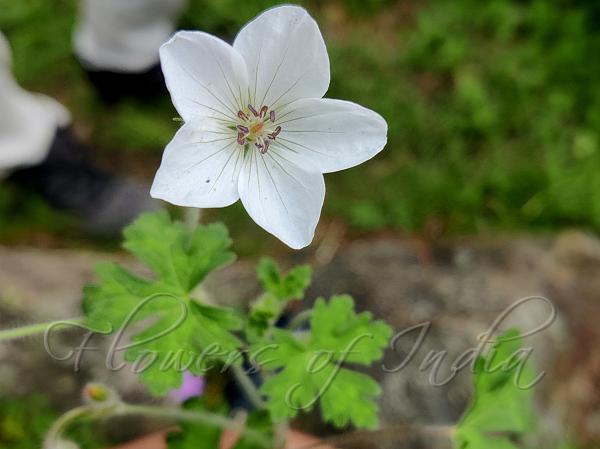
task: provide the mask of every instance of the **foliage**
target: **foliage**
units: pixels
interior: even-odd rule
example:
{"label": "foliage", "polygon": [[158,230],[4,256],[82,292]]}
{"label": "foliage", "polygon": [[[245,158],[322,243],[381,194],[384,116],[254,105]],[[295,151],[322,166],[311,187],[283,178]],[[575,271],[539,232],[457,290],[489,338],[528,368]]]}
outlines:
{"label": "foliage", "polygon": [[[309,330],[297,335],[293,329],[275,328],[288,301],[302,298],[310,280],[310,269],[305,266],[298,267],[283,275],[272,260],[264,259],[260,262],[257,274],[265,292],[251,306],[247,319],[231,310],[202,303],[202,296],[197,287],[208,273],[233,260],[233,254],[228,250],[230,243],[226,228],[219,224],[200,226],[191,230],[179,222],[172,222],[166,211],[144,215],[126,229],[124,246],[151,269],[154,275],[152,279],[136,275],[116,264],[103,264],[97,268],[99,283],[85,288],[84,307],[88,326],[99,331],[119,334],[130,326],[135,329],[132,344],[119,343],[126,348],[125,359],[129,361],[153,394],[162,395],[181,385],[183,372],[187,370],[196,375],[205,374],[208,369],[241,362],[241,351],[250,348],[249,356],[268,353],[273,356],[267,363],[257,356],[253,359],[268,376],[261,390],[266,398],[266,408],[275,422],[296,415],[300,409],[309,410],[319,398],[324,420],[342,428],[350,425],[373,428],[377,423],[377,407],[374,399],[379,393],[379,386],[368,375],[351,370],[346,364],[369,365],[381,357],[391,333],[390,327],[380,321],[374,321],[368,311],[356,315],[352,298],[345,296],[333,297],[328,303],[321,299],[317,300],[312,311]],[[235,331],[246,330],[247,342],[243,342]]]}
{"label": "foliage", "polygon": [[[385,154],[363,168],[361,174],[341,173],[328,183],[336,190],[330,197],[331,210],[349,217],[353,223],[366,228],[397,227],[420,231],[425,226],[436,234],[445,231],[471,232],[490,227],[514,228],[531,227],[543,228],[577,224],[599,229],[600,186],[594,173],[600,162],[598,122],[600,110],[600,92],[594,82],[600,72],[600,65],[594,56],[600,48],[600,34],[591,10],[581,2],[495,0],[487,2],[437,0],[416,11],[414,28],[400,28],[398,36],[386,35],[388,44],[355,32],[356,39],[346,39],[329,46],[334,70],[330,95],[349,97],[382,113],[390,125],[389,145]],[[361,176],[368,177],[371,190],[354,181]],[[382,46],[378,56],[374,46]]]}
{"label": "foliage", "polygon": [[535,377],[528,363],[523,364],[518,356],[522,340],[518,331],[513,329],[506,332],[499,337],[497,343],[487,356],[479,358],[476,362],[474,374],[474,398],[468,409],[457,426],[454,439],[456,449],[517,449],[521,446],[515,443],[526,434],[534,430],[534,414],[531,402],[533,394],[533,388],[526,388]]}
{"label": "foliage", "polygon": [[[41,395],[33,395],[24,397],[11,397],[5,396],[0,399],[0,449],[40,449],[46,433],[59,415],[58,411],[50,405],[46,397]],[[79,442],[81,449],[100,449],[111,446],[118,442],[108,436],[107,432],[99,432],[97,427],[88,422],[80,422],[69,431],[69,437]]]}
{"label": "foliage", "polygon": [[4,398],[0,399],[0,449],[38,449],[41,445],[45,433],[57,417],[55,412],[49,405],[46,399],[40,396],[33,396],[26,399],[18,398]]}
{"label": "foliage", "polygon": [[[243,433],[234,449],[260,449],[260,438],[273,443],[290,420],[301,412],[319,408],[323,421],[339,428],[377,429],[379,385],[363,369],[381,358],[392,334],[392,329],[382,321],[374,320],[370,312],[356,313],[353,299],[346,295],[333,296],[329,301],[319,297],[308,311],[309,327],[302,328],[293,323],[286,327],[276,325],[290,300],[302,300],[311,276],[308,266],[297,267],[284,274],[271,259],[262,259],[256,273],[264,291],[245,314],[202,302],[203,292],[199,285],[208,274],[233,260],[227,229],[221,224],[199,225],[193,229],[171,219],[165,211],[144,215],[126,229],[124,246],[152,271],[154,277],[142,277],[116,264],[103,264],[98,268],[99,282],[85,289],[84,309],[89,327],[107,333],[116,333],[134,323],[130,346],[119,336],[119,345],[125,350],[125,359],[135,367],[139,360],[150,355],[155,362],[135,371],[153,394],[164,395],[181,384],[183,371],[208,375],[207,379],[222,378],[221,367],[237,363],[234,375],[242,387],[258,396],[245,424],[255,435]],[[529,352],[521,347],[522,338],[517,330],[509,330],[500,336],[488,353],[476,360],[474,367],[474,398],[453,432],[456,449],[516,449],[536,429],[532,401],[534,373],[528,361]],[[130,406],[119,399],[112,400],[100,384],[91,384],[85,391],[95,402],[82,407],[78,411],[99,411],[97,402],[109,403],[102,416],[148,412],[150,416],[175,417],[181,419],[180,428],[167,437],[168,449],[215,448],[222,437],[222,431],[207,424],[218,422],[224,426],[231,411],[222,399],[207,391],[205,397],[188,400],[184,405],[187,413],[169,411],[163,414],[152,407]],[[31,403],[0,400],[0,446],[29,449],[32,439],[36,445],[56,415],[43,400]],[[95,449],[103,444],[88,426],[91,414],[78,414],[85,426],[76,427],[67,419],[56,434],[77,442],[85,449]],[[246,376],[244,360],[260,370],[259,388],[255,391],[252,378]],[[224,351],[206,351],[215,345]],[[196,359],[200,353],[208,357]]]}

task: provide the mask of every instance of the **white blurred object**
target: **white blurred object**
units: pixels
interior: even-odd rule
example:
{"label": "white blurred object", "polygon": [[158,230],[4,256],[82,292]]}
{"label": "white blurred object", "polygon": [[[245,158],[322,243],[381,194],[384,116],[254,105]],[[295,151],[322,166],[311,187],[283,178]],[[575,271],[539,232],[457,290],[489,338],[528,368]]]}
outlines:
{"label": "white blurred object", "polygon": [[64,107],[54,100],[44,95],[27,92],[18,85],[13,77],[11,69],[11,54],[8,43],[0,32],[0,171],[20,166],[33,165],[41,161],[45,158],[56,133],[57,127],[66,126],[70,121],[70,114]]}
{"label": "white blurred object", "polygon": [[175,30],[176,23],[188,0],[82,0],[80,17],[74,33],[74,49],[81,60],[91,68],[96,69],[121,72],[141,72],[159,63],[158,50],[161,44],[168,40]]}

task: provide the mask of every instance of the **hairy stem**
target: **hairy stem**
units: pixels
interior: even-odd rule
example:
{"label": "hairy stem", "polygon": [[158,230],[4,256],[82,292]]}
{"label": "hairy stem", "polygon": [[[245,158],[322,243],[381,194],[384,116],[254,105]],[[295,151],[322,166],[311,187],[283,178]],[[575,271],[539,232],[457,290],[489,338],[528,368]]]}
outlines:
{"label": "hairy stem", "polygon": [[234,365],[233,364],[232,368],[235,378],[238,383],[242,388],[254,406],[258,409],[264,409],[265,405],[264,401],[261,395],[252,380],[248,375],[242,366]]}
{"label": "hairy stem", "polygon": [[246,427],[234,420],[215,414],[205,411],[190,411],[177,408],[139,405],[122,404],[118,409],[117,414],[126,415],[142,415],[157,418],[172,419],[194,423],[198,423],[205,424],[223,429],[230,429],[239,432],[252,439],[262,446],[268,449],[270,442],[262,434]]}
{"label": "hairy stem", "polygon": [[254,430],[247,428],[242,424],[232,419],[205,411],[190,411],[172,407],[168,407],[128,404],[119,402],[108,404],[104,407],[97,404],[78,407],[67,412],[54,423],[45,438],[44,449],[54,449],[62,439],[62,435],[76,420],[84,417],[88,419],[105,419],[112,416],[137,415],[169,420],[183,421],[208,425],[223,429],[231,429],[253,440],[265,449],[269,449],[270,443],[262,434]]}
{"label": "hairy stem", "polygon": [[61,442],[63,442],[62,435],[74,421],[85,416],[89,416],[93,415],[93,410],[88,406],[80,406],[65,413],[56,420],[51,427],[44,438],[43,449],[52,449],[62,446]]}
{"label": "hairy stem", "polygon": [[201,210],[197,208],[186,208],[184,211],[184,222],[187,228],[191,230],[195,230],[198,225],[200,221],[201,215]]}
{"label": "hairy stem", "polygon": [[0,342],[34,335],[44,333],[50,326],[54,326],[60,324],[77,324],[84,321],[83,317],[73,318],[73,319],[41,323],[0,331]]}
{"label": "hairy stem", "polygon": [[286,445],[287,437],[289,430],[289,423],[286,421],[284,421],[275,425],[275,438],[274,445],[275,449],[284,449]]}

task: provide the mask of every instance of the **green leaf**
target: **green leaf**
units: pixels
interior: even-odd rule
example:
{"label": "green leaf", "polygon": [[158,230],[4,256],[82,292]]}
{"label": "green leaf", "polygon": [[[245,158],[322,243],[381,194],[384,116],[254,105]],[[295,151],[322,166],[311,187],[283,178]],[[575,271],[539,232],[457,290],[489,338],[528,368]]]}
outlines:
{"label": "green leaf", "polygon": [[[215,449],[219,447],[221,438],[222,430],[217,427],[205,424],[181,421],[179,425],[181,430],[169,433],[167,437],[167,445],[168,449]],[[213,405],[208,404],[208,401],[204,398],[193,398],[184,403],[183,408],[190,411],[209,411],[221,415],[225,415],[228,409],[227,405],[221,402]]]}
{"label": "green leaf", "polygon": [[340,354],[340,349],[353,348],[349,355],[343,354],[345,361],[367,365],[382,358],[384,349],[387,345],[391,336],[391,329],[384,321],[373,321],[373,315],[369,312],[355,313],[353,298],[347,295],[334,296],[328,304],[321,298],[317,299],[314,306],[311,319],[312,335],[314,346],[326,351],[333,351],[336,355],[334,360],[339,360]]}
{"label": "green leaf", "polygon": [[184,292],[190,292],[210,272],[231,262],[235,259],[235,255],[228,250],[231,243],[227,230],[222,224],[200,225],[192,232],[181,222],[172,223],[167,211],[157,213],[145,214],[124,230],[125,241],[123,246],[134,254],[151,269],[161,281],[175,287],[179,287]]}
{"label": "green leaf", "polygon": [[519,352],[522,340],[517,330],[511,329],[499,337],[497,342],[487,355],[478,359],[475,366],[474,377],[475,392],[473,400],[457,427],[454,441],[456,449],[515,449],[519,446],[512,441],[533,429],[534,421],[534,414],[531,403],[533,388],[522,388],[534,380],[534,373],[529,363],[524,362]]}
{"label": "green leaf", "polygon": [[[100,283],[85,288],[83,306],[89,327],[105,333],[117,333],[116,352],[124,351],[126,360],[133,363],[132,368],[137,372],[153,394],[162,395],[181,385],[183,371],[189,371],[199,376],[217,360],[223,362],[242,345],[231,332],[242,328],[243,321],[232,310],[203,305],[189,293],[208,272],[232,260],[233,255],[227,250],[230,242],[225,228],[220,225],[202,226],[192,232],[179,223],[172,223],[165,213],[144,215],[127,229],[125,245],[154,271],[156,279],[147,279],[133,274],[116,264],[101,264],[96,268]],[[129,330],[133,335],[131,343],[126,343],[120,335],[120,330]]]}
{"label": "green leaf", "polygon": [[306,265],[296,267],[285,275],[281,274],[277,266],[273,260],[269,258],[262,258],[259,263],[257,270],[257,274],[261,284],[265,291],[272,294],[280,301],[285,301],[303,298],[305,290],[310,284],[312,273],[310,266]]}
{"label": "green leaf", "polygon": [[269,328],[273,326],[285,308],[288,302],[292,300],[302,299],[305,291],[311,281],[312,271],[309,266],[299,266],[293,269],[283,276],[274,261],[268,258],[261,258],[257,270],[257,276],[265,292],[258,300],[253,303],[250,310],[246,335],[251,342],[257,341]]}
{"label": "green leaf", "polygon": [[[371,313],[355,314],[350,296],[335,296],[327,303],[321,298],[316,301],[311,320],[311,329],[308,338],[280,329],[272,329],[273,343],[272,349],[263,353],[265,359],[263,363],[266,368],[281,370],[266,380],[260,390],[268,397],[267,404],[274,420],[278,421],[296,416],[300,410],[309,411],[319,402],[324,421],[328,421],[341,428],[350,424],[362,428],[375,428],[378,423],[376,397],[381,392],[378,384],[367,375],[350,369],[344,365],[350,363],[368,365],[381,357],[392,333],[391,328],[381,321],[373,321]],[[261,365],[261,358],[256,361]]]}

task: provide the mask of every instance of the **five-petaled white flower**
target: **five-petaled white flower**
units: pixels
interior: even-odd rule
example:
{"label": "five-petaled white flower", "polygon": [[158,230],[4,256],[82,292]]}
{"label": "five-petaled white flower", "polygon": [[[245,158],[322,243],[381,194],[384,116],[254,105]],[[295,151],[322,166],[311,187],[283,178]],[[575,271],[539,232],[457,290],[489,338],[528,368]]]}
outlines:
{"label": "five-petaled white flower", "polygon": [[302,7],[282,6],[268,10],[246,25],[238,34],[232,46],[206,33],[194,31],[180,31],[160,49],[161,64],[174,105],[185,122],[166,149],[151,190],[152,196],[182,206],[203,208],[228,206],[240,199],[250,215],[259,225],[295,249],[307,246],[312,240],[325,196],[323,173],[338,171],[360,164],[381,151],[386,142],[387,124],[379,114],[351,102],[322,98],[329,86],[330,74],[328,54],[317,24]]}

